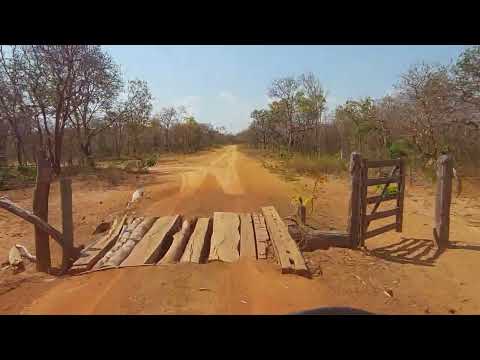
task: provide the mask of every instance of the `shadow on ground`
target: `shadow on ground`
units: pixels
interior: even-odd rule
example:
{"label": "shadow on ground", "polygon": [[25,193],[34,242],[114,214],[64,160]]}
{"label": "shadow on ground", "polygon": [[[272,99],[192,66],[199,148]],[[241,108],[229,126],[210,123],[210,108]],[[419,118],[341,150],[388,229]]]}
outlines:
{"label": "shadow on ground", "polygon": [[369,254],[387,261],[404,264],[410,264],[424,266],[434,266],[437,259],[447,250],[453,250],[458,249],[480,251],[480,245],[471,244],[451,241],[446,248],[438,248],[433,240],[428,239],[406,238],[402,238],[399,242],[382,247],[369,250]]}

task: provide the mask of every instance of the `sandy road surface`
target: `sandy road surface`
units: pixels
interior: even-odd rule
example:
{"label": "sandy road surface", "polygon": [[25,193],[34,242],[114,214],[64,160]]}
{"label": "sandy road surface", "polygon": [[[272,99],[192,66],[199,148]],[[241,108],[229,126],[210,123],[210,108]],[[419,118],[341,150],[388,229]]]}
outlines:
{"label": "sandy road surface", "polygon": [[[476,274],[480,269],[480,198],[477,185],[467,185],[462,196],[455,198],[452,207],[451,240],[461,244],[436,258],[431,246],[433,203],[433,186],[407,185],[403,234],[392,232],[366,241],[370,253],[334,248],[305,253],[307,263],[316,275],[311,280],[292,275],[281,275],[276,263],[243,261],[233,264],[214,263],[205,265],[186,264],[111,270],[53,280],[40,275],[19,275],[22,283],[0,293],[0,313],[102,314],[280,314],[320,306],[351,306],[382,313],[423,314],[480,313],[480,286]],[[179,213],[189,216],[209,216],[215,211],[258,211],[262,205],[274,205],[284,217],[291,213],[290,200],[293,194],[303,194],[312,184],[311,179],[299,178],[292,183],[264,168],[260,161],[245,154],[232,145],[224,148],[188,156],[164,158],[152,171],[145,183],[146,196],[133,210],[138,214],[158,216]],[[87,242],[88,234],[96,223],[94,217],[103,217],[120,210],[137,184],[133,181],[129,186],[105,190],[84,187],[79,183],[73,197],[89,193],[89,198],[73,198],[77,215],[93,214],[83,221],[89,224],[76,227],[76,241]],[[344,229],[348,203],[348,180],[331,178],[321,186],[310,221],[323,228]],[[6,222],[0,224],[6,235],[20,229]],[[94,207],[93,196],[101,197],[103,206]],[[53,210],[53,222],[58,218],[57,211]],[[317,275],[320,267],[324,275]]]}

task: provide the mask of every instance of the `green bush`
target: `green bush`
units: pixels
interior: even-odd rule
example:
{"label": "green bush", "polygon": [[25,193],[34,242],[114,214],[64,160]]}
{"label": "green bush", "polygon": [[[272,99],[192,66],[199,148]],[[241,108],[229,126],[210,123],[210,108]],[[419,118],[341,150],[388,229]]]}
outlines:
{"label": "green bush", "polygon": [[[387,187],[386,194],[389,195],[395,195],[398,191],[398,186],[395,184],[391,184]],[[378,192],[384,191],[383,190],[384,185],[377,185],[376,188]]]}

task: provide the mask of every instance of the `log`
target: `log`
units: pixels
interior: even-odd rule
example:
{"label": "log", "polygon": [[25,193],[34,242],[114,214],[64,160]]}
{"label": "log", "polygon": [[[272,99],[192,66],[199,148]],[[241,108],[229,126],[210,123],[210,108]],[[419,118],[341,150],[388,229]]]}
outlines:
{"label": "log", "polygon": [[262,207],[261,209],[264,216],[268,231],[275,248],[282,269],[282,273],[294,273],[305,276],[310,276],[309,270],[306,266],[305,261],[296,243],[292,238],[289,233],[287,225],[282,220],[276,209],[272,206]]}
{"label": "log", "polygon": [[167,252],[157,264],[168,264],[177,263],[180,259],[184,251],[187,244],[193,228],[195,224],[196,219],[193,219],[191,223],[187,220],[184,220],[181,228],[178,232],[173,235],[173,240]]}
{"label": "log", "polygon": [[331,247],[336,247],[349,248],[351,244],[350,234],[342,231],[324,231],[313,229],[309,229],[301,228],[297,225],[292,225],[287,227],[290,234],[297,242],[303,239],[304,245],[301,250],[304,251],[314,251],[320,249],[327,249]]}
{"label": "log", "polygon": [[60,181],[61,206],[62,220],[63,244],[62,249],[63,254],[62,261],[61,272],[64,273],[72,265],[73,237],[73,225],[72,202],[72,196],[71,179],[67,178],[61,178]]}
{"label": "log", "polygon": [[147,217],[142,219],[135,228],[126,239],[120,248],[116,251],[115,251],[107,262],[105,262],[103,266],[119,266],[130,254],[133,249],[142,238],[152,226],[158,218],[156,217]]}
{"label": "log", "polygon": [[253,223],[251,214],[247,213],[241,213],[240,216],[241,231],[240,232],[240,257],[245,257],[257,260],[257,255]]}
{"label": "log", "polygon": [[178,231],[181,226],[182,218],[180,215],[170,216],[160,217],[152,226],[121,265],[126,266],[146,264],[154,264],[160,260],[169,248],[173,240],[173,234]]}
{"label": "log", "polygon": [[266,226],[264,218],[262,214],[254,213],[253,212],[252,217],[255,235],[256,244],[257,252],[257,259],[267,259],[267,248],[269,239],[269,235]]}
{"label": "log", "polygon": [[450,209],[451,203],[452,189],[453,167],[451,155],[441,155],[438,160],[437,165],[437,186],[435,206],[435,223],[433,231],[434,238],[436,245],[440,248],[447,248],[449,241]]}
{"label": "log", "polygon": [[233,262],[239,260],[239,247],[240,235],[239,230],[240,222],[238,214],[229,212],[214,212],[213,221],[213,231],[211,239],[211,244],[210,248],[209,261],[213,261],[217,260],[227,262]]}
{"label": "log", "polygon": [[108,233],[103,236],[98,240],[89,245],[84,249],[82,250],[80,258],[76,260],[70,270],[75,272],[80,271],[88,271],[111,249],[119,237],[123,227],[127,221],[127,217],[126,215],[121,218],[116,217]]}
{"label": "log", "polygon": [[179,262],[184,262],[201,263],[205,261],[207,256],[208,256],[210,244],[210,239],[212,232],[212,220],[209,218],[199,218],[196,223],[192,234],[186,246],[183,254]]}
{"label": "log", "polygon": [[0,207],[18,216],[31,223],[49,235],[54,239],[63,247],[63,238],[61,233],[53,227],[36,215],[29,211],[22,208],[7,198],[5,197],[0,197]]}

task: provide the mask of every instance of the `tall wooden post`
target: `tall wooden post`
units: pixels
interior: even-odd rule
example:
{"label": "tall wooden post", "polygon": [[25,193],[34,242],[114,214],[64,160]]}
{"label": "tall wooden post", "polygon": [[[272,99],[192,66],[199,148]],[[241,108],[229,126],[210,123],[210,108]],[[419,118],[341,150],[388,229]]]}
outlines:
{"label": "tall wooden post", "polygon": [[352,152],[350,158],[351,189],[351,194],[349,204],[349,214],[348,218],[347,231],[350,236],[351,248],[357,248],[360,244],[360,225],[361,221],[360,208],[361,206],[360,201],[361,179],[361,155],[356,152]]}
{"label": "tall wooden post", "polygon": [[437,186],[435,208],[435,225],[433,231],[434,238],[436,243],[439,248],[444,248],[448,246],[449,238],[450,212],[452,189],[453,168],[452,159],[450,155],[445,154],[440,156],[437,162]]}
{"label": "tall wooden post", "polygon": [[403,215],[404,203],[405,181],[405,159],[401,157],[401,163],[400,161],[399,169],[400,183],[398,184],[397,195],[397,203],[398,213],[396,216],[396,231],[398,232],[402,232],[403,224]]}
{"label": "tall wooden post", "polygon": [[73,225],[72,202],[71,178],[61,178],[60,181],[61,207],[62,217],[63,247],[62,272],[65,272],[71,266],[70,262],[71,262],[73,246]]}
{"label": "tall wooden post", "polygon": [[[33,198],[33,213],[43,220],[48,223],[48,206],[50,186],[52,171],[51,164],[46,158],[45,151],[39,151],[37,154],[37,170],[36,185]],[[49,242],[49,234],[43,231],[39,227],[35,226],[35,249],[37,261],[36,262],[36,270],[42,272],[49,272],[51,266],[51,262]]]}

